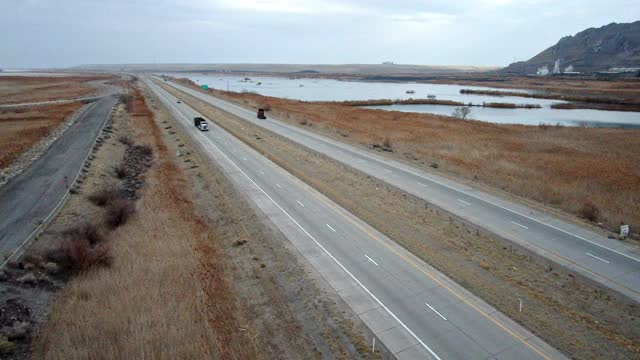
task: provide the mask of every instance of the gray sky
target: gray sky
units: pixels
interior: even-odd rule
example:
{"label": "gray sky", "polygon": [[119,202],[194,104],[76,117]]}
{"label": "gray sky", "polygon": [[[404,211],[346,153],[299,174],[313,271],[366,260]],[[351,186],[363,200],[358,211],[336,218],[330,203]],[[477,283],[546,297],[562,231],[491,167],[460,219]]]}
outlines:
{"label": "gray sky", "polygon": [[640,0],[591,1],[587,0],[439,0],[428,1],[408,0],[297,0],[2,0],[0,6],[0,67],[11,68],[36,67],[60,67],[85,64],[124,63],[317,63],[377,63],[388,60],[398,63],[436,65],[506,65],[514,60],[528,59],[566,35],[572,35],[588,27],[597,27],[613,22],[632,22],[640,18]]}

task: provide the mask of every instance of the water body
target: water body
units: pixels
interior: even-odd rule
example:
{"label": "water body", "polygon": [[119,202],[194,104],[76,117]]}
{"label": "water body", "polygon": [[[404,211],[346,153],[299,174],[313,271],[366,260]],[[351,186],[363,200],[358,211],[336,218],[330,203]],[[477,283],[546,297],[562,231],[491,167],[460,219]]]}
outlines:
{"label": "water body", "polygon": [[[262,95],[308,101],[332,101],[386,99],[423,99],[430,95],[442,100],[451,100],[465,103],[478,104],[485,102],[497,102],[521,104],[539,104],[541,109],[509,109],[472,107],[470,117],[476,120],[506,124],[519,124],[532,125],[547,124],[569,126],[607,127],[640,128],[640,112],[626,112],[583,109],[564,110],[550,108],[551,104],[564,102],[560,100],[539,99],[505,96],[473,95],[460,94],[460,89],[497,90],[505,90],[492,88],[441,84],[372,82],[306,78],[296,79],[281,77],[259,76],[249,76],[247,81],[244,76],[230,76],[217,74],[205,75],[198,73],[175,73],[169,75],[188,78],[200,85],[206,84],[211,88],[241,92],[254,92]],[[368,108],[398,111],[451,115],[456,107],[443,105],[392,105],[390,106],[373,106]],[[511,91],[529,93],[533,91],[507,89]]]}

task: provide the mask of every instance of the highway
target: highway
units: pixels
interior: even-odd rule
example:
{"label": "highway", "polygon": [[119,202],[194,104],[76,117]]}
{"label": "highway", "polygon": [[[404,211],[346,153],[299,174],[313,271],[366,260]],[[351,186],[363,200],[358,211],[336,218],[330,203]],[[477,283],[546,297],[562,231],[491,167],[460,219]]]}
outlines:
{"label": "highway", "polygon": [[20,174],[13,178],[0,189],[0,253],[3,257],[0,268],[4,267],[9,260],[18,258],[36,234],[63,204],[69,193],[69,188],[74,182],[97,137],[107,121],[117,101],[116,96],[105,96],[91,104],[87,110],[49,147],[45,153]]}
{"label": "highway", "polygon": [[343,143],[285,123],[269,115],[267,120],[258,120],[254,111],[172,82],[162,82],[206,102],[237,117],[274,132],[317,152],[321,153],[416,196],[500,237],[530,250],[552,261],[640,302],[640,249],[573,224],[548,214],[478,190],[447,178],[430,173],[360,148]]}
{"label": "highway", "polygon": [[391,353],[400,359],[565,359],[562,354],[487,304],[300,180],[294,177],[263,156],[210,121],[210,132],[201,132],[193,124],[193,118],[202,115],[184,103],[177,104],[177,99],[148,78],[143,78],[186,131],[221,168],[239,190],[265,214],[351,308]]}

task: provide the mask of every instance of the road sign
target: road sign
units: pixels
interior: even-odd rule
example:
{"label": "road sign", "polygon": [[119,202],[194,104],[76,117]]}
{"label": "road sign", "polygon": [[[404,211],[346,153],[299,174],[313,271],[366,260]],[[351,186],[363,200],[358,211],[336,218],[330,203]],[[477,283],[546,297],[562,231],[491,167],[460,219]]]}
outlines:
{"label": "road sign", "polygon": [[204,84],[202,85],[201,86],[202,91],[203,90],[207,90],[208,89],[208,85]]}
{"label": "road sign", "polygon": [[629,225],[622,225],[620,228],[620,236],[623,238],[627,237],[629,234]]}

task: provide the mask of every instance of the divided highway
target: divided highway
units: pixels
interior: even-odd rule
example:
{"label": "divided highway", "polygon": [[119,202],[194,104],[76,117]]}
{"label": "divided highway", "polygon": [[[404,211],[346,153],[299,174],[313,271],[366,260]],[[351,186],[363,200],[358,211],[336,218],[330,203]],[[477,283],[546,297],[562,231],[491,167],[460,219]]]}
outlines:
{"label": "divided highway", "polygon": [[147,84],[173,114],[176,119],[210,157],[218,163],[226,174],[243,193],[260,208],[363,321],[383,344],[399,359],[560,359],[564,356],[511,320],[315,190],[291,175],[242,142],[212,123],[209,132],[200,132],[193,124],[193,118],[202,115],[183,103],[178,104],[177,99],[148,78],[143,78]]}
{"label": "divided highway", "polygon": [[376,154],[311,132],[285,123],[270,116],[267,120],[258,120],[254,111],[172,82],[162,82],[242,119],[281,135],[310,149],[319,152],[425,200],[501,237],[530,250],[640,302],[640,249],[554,217],[540,211],[488,194],[451,180]]}

